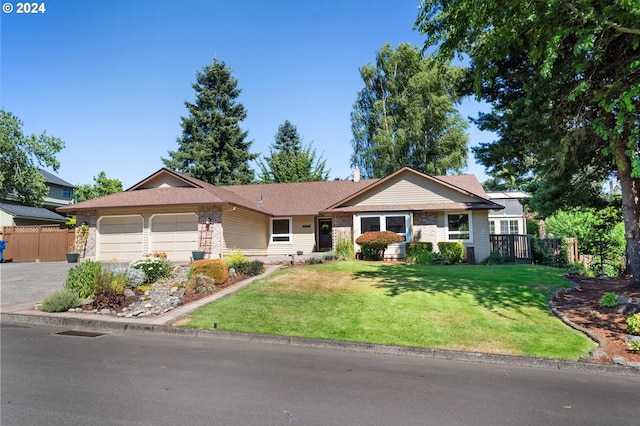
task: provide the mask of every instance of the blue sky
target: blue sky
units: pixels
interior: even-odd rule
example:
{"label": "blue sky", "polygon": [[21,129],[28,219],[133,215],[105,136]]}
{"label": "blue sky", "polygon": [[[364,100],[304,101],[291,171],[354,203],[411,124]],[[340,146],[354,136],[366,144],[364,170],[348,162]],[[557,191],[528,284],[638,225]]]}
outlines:
{"label": "blue sky", "polygon": [[[295,124],[304,144],[310,143],[326,159],[331,178],[348,178],[351,174],[349,159],[351,152],[350,114],[358,91],[364,88],[357,69],[374,58],[382,44],[406,42],[421,46],[425,38],[411,28],[418,13],[418,0],[112,0],[47,0],[44,14],[1,14],[0,107],[18,116],[24,123],[24,133],[47,133],[61,138],[67,146],[56,156],[61,163],[57,175],[73,184],[89,184],[100,171],[120,180],[126,189],[164,166],[161,159],[178,148],[176,140],[181,132],[180,117],[187,114],[183,101],[196,98],[191,86],[197,72],[216,58],[227,63],[242,92],[238,100],[249,113],[241,125],[253,142],[251,152],[267,155],[279,125],[288,120]],[[469,129],[470,146],[494,139],[492,133],[480,132],[472,124]],[[469,100],[459,108],[464,117],[476,116],[481,104]],[[467,172],[476,174],[482,182],[486,178],[483,167],[477,165],[470,153]]]}

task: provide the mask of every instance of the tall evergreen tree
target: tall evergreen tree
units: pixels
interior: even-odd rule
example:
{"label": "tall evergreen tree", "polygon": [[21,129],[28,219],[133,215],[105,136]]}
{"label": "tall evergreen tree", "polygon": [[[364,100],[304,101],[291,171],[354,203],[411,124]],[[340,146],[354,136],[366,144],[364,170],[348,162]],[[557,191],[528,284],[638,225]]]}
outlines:
{"label": "tall evergreen tree", "polygon": [[316,151],[309,145],[303,147],[296,126],[286,119],[279,127],[275,138],[275,142],[270,148],[270,157],[265,157],[264,161],[258,160],[258,164],[261,170],[259,180],[264,183],[319,181],[328,179],[329,170],[325,170],[326,162],[321,155],[318,159]]}
{"label": "tall evergreen tree", "polygon": [[237,86],[239,82],[231,75],[231,71],[224,62],[214,59],[214,63],[203,67],[203,72],[196,72],[196,82],[191,85],[196,93],[196,103],[184,101],[190,115],[181,118],[182,136],[177,139],[179,146],[178,151],[169,151],[169,159],[161,158],[167,167],[213,184],[220,185],[246,184],[253,180],[254,172],[249,167],[249,162],[258,156],[249,152],[252,141],[246,140],[248,133],[240,128],[240,122],[246,118],[247,113],[242,104],[236,101],[241,91]]}
{"label": "tall evergreen tree", "polygon": [[433,59],[423,57],[419,49],[403,42],[394,51],[388,43],[378,51],[376,65],[367,64],[360,68],[360,74],[366,86],[358,94],[351,116],[353,138],[352,147],[351,166],[358,165],[366,177],[383,177],[404,166],[408,166],[431,175],[435,175],[459,172],[466,166],[468,137],[465,132],[468,125],[455,108],[460,99],[456,91],[456,83],[462,76],[460,69],[447,65],[435,67]]}

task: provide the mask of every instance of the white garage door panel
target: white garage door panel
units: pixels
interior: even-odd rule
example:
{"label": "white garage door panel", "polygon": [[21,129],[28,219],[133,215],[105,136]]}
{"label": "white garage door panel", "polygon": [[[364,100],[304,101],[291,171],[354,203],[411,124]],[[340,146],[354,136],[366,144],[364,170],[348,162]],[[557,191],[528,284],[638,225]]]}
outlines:
{"label": "white garage door panel", "polygon": [[98,256],[99,260],[106,261],[113,259],[124,261],[131,261],[140,258],[143,254],[143,219],[138,216],[115,216],[113,217],[104,217],[100,220],[99,227],[99,243]]}
{"label": "white garage door panel", "polygon": [[152,251],[157,252],[165,252],[170,260],[181,261],[188,260],[191,256],[191,252],[197,249],[199,244],[198,231],[198,218],[196,214],[166,214],[166,215],[154,215],[151,220],[151,241]]}

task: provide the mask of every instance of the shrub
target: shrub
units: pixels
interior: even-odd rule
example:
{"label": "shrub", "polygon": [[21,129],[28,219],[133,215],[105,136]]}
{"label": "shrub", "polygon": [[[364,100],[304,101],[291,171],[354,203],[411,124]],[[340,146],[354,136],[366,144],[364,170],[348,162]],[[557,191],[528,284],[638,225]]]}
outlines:
{"label": "shrub", "polygon": [[338,238],[336,245],[335,255],[338,259],[349,260],[353,260],[355,257],[355,252],[354,245],[352,239],[344,237],[341,234]]}
{"label": "shrub", "polygon": [[504,258],[500,252],[500,251],[496,250],[487,258],[486,263],[488,265],[499,265],[504,264],[505,261]]}
{"label": "shrub", "polygon": [[463,243],[459,242],[437,242],[439,252],[447,257],[451,263],[461,263],[463,259],[463,255],[464,247]]}
{"label": "shrub", "polygon": [[636,314],[629,316],[626,320],[627,328],[627,332],[630,334],[640,335],[640,313],[636,313]]}
{"label": "shrub", "polygon": [[264,262],[257,260],[252,261],[241,262],[232,267],[234,268],[237,274],[249,276],[256,276],[262,274],[264,271]]}
{"label": "shrub", "polygon": [[599,304],[602,307],[615,307],[616,305],[616,300],[617,296],[616,293],[611,292],[607,292],[602,295]]}
{"label": "shrub", "polygon": [[636,352],[640,351],[640,340],[634,339],[627,341],[627,345],[630,351],[632,351]]}
{"label": "shrub", "polygon": [[130,264],[130,268],[141,269],[145,274],[145,283],[152,283],[157,281],[160,279],[167,279],[170,275],[171,269],[171,265],[166,258],[166,254],[163,256],[148,255],[141,259],[135,261]]}
{"label": "shrub", "polygon": [[237,269],[235,265],[239,263],[244,263],[249,261],[248,257],[243,253],[239,250],[235,250],[229,254],[224,256],[224,259],[229,267],[230,268],[235,268]]}
{"label": "shrub", "polygon": [[137,287],[137,290],[144,293],[145,292],[149,291],[153,288],[152,286],[147,284],[144,284]]}
{"label": "shrub", "polygon": [[63,312],[76,307],[82,303],[82,299],[73,291],[66,289],[61,289],[46,297],[43,301],[42,306],[42,310],[46,312]]}
{"label": "shrub", "polygon": [[321,264],[323,263],[323,259],[320,257],[312,257],[307,260],[308,265]]}
{"label": "shrub", "polygon": [[393,232],[389,231],[370,231],[362,234],[356,239],[356,243],[360,245],[362,249],[363,258],[366,260],[382,260],[384,256],[384,253],[389,244],[402,242],[404,238]]}
{"label": "shrub", "polygon": [[334,253],[333,252],[330,252],[326,253],[322,256],[323,260],[328,261],[332,261],[336,259],[336,257]]}
{"label": "shrub", "polygon": [[146,280],[146,276],[143,270],[134,268],[127,268],[125,271],[125,279],[127,286],[132,288],[136,288],[143,284]]}
{"label": "shrub", "polygon": [[216,281],[212,278],[205,275],[197,274],[188,280],[186,286],[185,285],[186,290],[196,293],[207,293],[215,291],[215,287]]}
{"label": "shrub", "polygon": [[205,260],[200,260],[196,261],[193,265],[193,275],[204,275],[214,279],[216,284],[221,284],[228,280],[228,267],[226,262],[222,259],[207,259]]}
{"label": "shrub", "polygon": [[78,297],[85,299],[92,297],[94,295],[96,286],[97,278],[100,274],[102,270],[100,262],[89,260],[87,260],[79,265],[70,269],[65,284],[64,288],[75,293]]}
{"label": "shrub", "polygon": [[113,292],[117,294],[123,294],[127,285],[126,277],[124,272],[121,272],[112,274],[111,287],[110,287]]}
{"label": "shrub", "polygon": [[433,243],[429,242],[412,242],[406,245],[405,261],[420,264],[431,264],[431,258],[430,254],[433,250]]}

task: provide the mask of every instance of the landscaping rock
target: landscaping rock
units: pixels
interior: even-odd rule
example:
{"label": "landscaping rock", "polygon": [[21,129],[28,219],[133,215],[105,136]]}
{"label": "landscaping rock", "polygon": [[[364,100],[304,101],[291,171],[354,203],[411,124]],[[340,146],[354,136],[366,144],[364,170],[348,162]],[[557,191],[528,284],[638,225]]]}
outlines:
{"label": "landscaping rock", "polygon": [[620,356],[613,356],[612,358],[612,362],[615,364],[625,366],[627,365],[627,362],[625,358]]}
{"label": "landscaping rock", "polygon": [[623,295],[620,295],[616,297],[615,302],[617,304],[627,304],[631,302],[632,301],[631,297]]}

